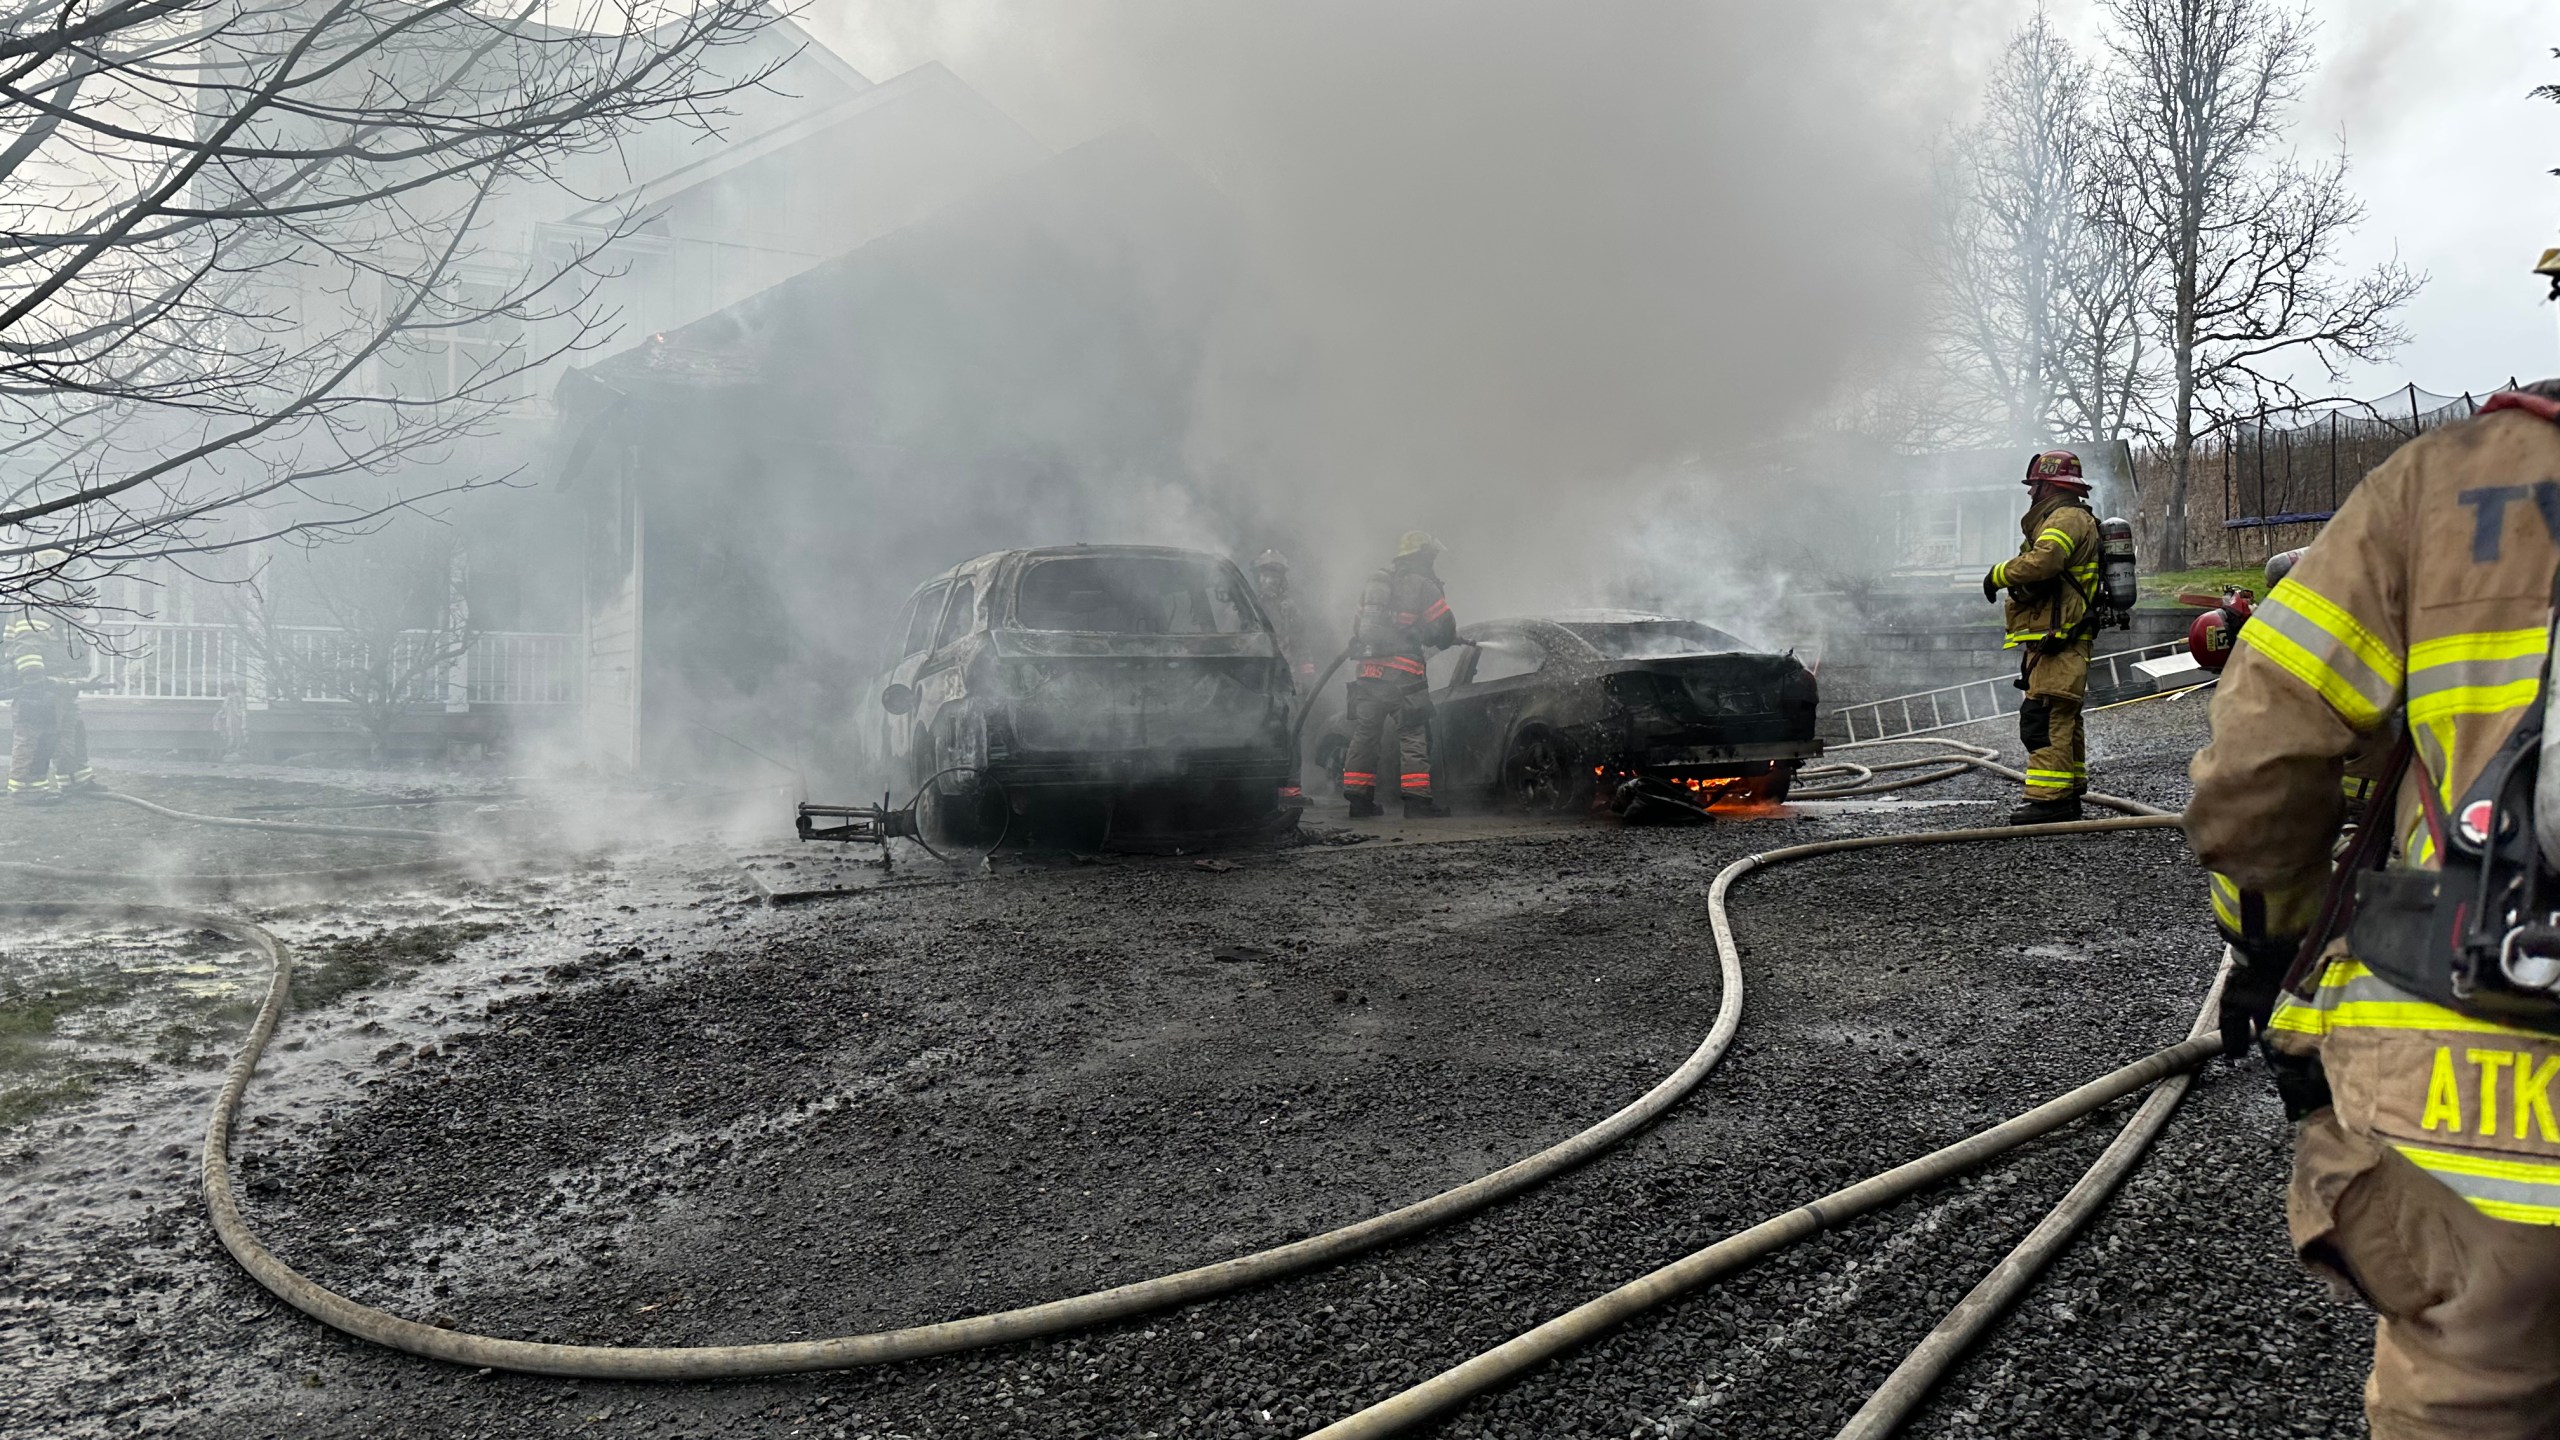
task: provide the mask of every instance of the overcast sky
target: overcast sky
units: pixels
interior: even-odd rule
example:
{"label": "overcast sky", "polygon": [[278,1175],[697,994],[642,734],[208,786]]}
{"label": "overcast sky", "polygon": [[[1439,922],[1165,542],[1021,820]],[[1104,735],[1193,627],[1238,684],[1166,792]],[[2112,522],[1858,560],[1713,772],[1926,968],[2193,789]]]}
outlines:
{"label": "overcast sky", "polygon": [[[2369,216],[2350,244],[2350,259],[2366,263],[2394,252],[2429,280],[2404,320],[2411,341],[2394,359],[2351,376],[2348,393],[2372,395],[2407,382],[2448,393],[2560,373],[2560,321],[2526,272],[2541,247],[2560,244],[2560,181],[2545,173],[2560,165],[2560,105],[2525,98],[2535,84],[2560,81],[2560,10],[2515,0],[2316,0],[2320,69],[2298,114],[2297,143],[2314,156],[2344,145]],[[865,72],[884,79],[927,59],[941,60],[1054,145],[1066,145],[1128,117],[1100,114],[1044,66],[1053,57],[982,4],[815,0],[803,20]],[[1961,70],[1978,65],[2032,8],[2031,0],[1960,0],[1935,7],[1948,25],[1942,51],[1912,56],[1912,64]],[[2094,0],[2052,0],[2052,11],[2074,37],[2093,46],[2099,22]]]}
{"label": "overcast sky", "polygon": [[[2366,263],[2394,253],[2430,278],[2403,320],[2411,341],[2391,360],[2350,377],[2348,392],[2367,396],[2408,382],[2446,394],[2560,374],[2560,321],[2528,270],[2541,249],[2560,240],[2560,155],[2560,106],[2525,96],[2536,84],[2560,82],[2560,9],[2509,0],[2317,0],[2319,70],[2299,114],[2296,143],[2314,156],[2345,146],[2352,185],[2368,206],[2367,218],[2350,245],[2351,256]],[[2079,39],[2096,35],[2098,5],[2082,2],[2052,7]]]}

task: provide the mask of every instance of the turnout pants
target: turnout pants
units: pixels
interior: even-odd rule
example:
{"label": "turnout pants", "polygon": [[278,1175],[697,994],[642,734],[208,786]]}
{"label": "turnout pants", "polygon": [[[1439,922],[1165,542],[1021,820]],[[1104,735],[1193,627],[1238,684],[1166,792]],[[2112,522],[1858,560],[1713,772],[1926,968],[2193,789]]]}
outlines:
{"label": "turnout pants", "polygon": [[1341,784],[1347,796],[1373,796],[1378,788],[1387,730],[1394,730],[1395,787],[1407,796],[1428,797],[1432,794],[1429,733],[1430,706],[1426,682],[1419,676],[1408,679],[1355,679],[1348,684],[1349,739]]}
{"label": "turnout pants", "polygon": [[22,680],[12,702],[12,737],[8,790],[13,796],[46,787],[61,755],[62,732],[60,722],[63,706],[50,679]]}
{"label": "turnout pants", "polygon": [[2305,1261],[2361,1294],[2380,1316],[2364,1404],[2374,1440],[2560,1440],[2560,1227],[2498,1220],[2483,1213],[2384,1143],[2346,1130],[2326,1108],[2300,1124],[2288,1212],[2295,1245]]}
{"label": "turnout pants", "polygon": [[2021,667],[2027,696],[2018,713],[2021,743],[2027,751],[2025,794],[2030,801],[2059,799],[2085,792],[2088,787],[2083,708],[2094,637],[2083,636],[2051,654],[2029,647]]}

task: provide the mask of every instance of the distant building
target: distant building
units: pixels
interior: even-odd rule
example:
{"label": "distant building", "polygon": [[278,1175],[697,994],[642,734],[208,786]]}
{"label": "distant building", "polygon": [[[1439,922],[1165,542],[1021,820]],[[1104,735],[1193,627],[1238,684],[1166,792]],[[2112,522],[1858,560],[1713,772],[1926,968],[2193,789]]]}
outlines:
{"label": "distant building", "polygon": [[2030,458],[2046,449],[2068,449],[2079,455],[2093,490],[2091,505],[2102,514],[2129,512],[2133,503],[2132,454],[2126,441],[2061,442],[2039,447],[2005,447],[1899,456],[1883,462],[1887,477],[1878,489],[1893,530],[1886,581],[1902,589],[1976,584],[1991,565],[2018,552],[2027,491],[2021,482]]}

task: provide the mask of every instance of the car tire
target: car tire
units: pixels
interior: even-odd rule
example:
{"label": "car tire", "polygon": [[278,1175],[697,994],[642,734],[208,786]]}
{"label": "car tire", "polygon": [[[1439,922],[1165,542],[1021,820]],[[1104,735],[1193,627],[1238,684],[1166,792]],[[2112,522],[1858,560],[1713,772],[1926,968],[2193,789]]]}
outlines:
{"label": "car tire", "polygon": [[1764,782],[1761,798],[1768,804],[1781,804],[1785,802],[1801,765],[1800,761],[1773,762],[1769,775]]}
{"label": "car tire", "polygon": [[1531,725],[1517,731],[1506,750],[1501,772],[1502,795],[1512,806],[1532,813],[1579,814],[1591,808],[1594,786],[1590,763],[1566,736],[1546,725]]}

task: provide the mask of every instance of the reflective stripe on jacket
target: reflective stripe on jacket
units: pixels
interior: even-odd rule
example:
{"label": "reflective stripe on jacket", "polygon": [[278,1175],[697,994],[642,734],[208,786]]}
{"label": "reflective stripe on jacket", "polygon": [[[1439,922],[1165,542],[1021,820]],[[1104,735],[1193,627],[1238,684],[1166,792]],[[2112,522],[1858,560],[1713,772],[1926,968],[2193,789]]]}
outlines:
{"label": "reflective stripe on jacket", "polygon": [[1444,649],[1456,644],[1456,626],[1443,586],[1427,565],[1400,561],[1375,572],[1364,586],[1354,628],[1353,653],[1360,660],[1356,678],[1425,677],[1425,660],[1429,649]]}
{"label": "reflective stripe on jacket", "polygon": [[[2405,446],[2362,483],[2241,631],[2213,704],[2213,741],[2194,758],[2186,834],[2210,871],[2216,921],[2233,937],[2280,940],[2307,932],[2325,892],[2349,764],[2382,743],[2395,708],[2403,705],[2419,763],[2445,805],[2468,788],[2531,703],[2547,642],[2549,600],[2560,544],[2560,427],[2523,413],[2498,412],[2448,427]],[[2560,1074],[2560,1039],[2468,1016],[2423,1000],[2381,979],[2336,943],[2311,1001],[2283,997],[2270,1024],[2272,1045],[2323,1059],[2340,1125],[2386,1142],[2490,1216],[2525,1223],[2560,1224],[2560,1134],[2549,1091]],[[2395,865],[2433,868],[2414,765],[2397,795]]]}
{"label": "reflective stripe on jacket", "polygon": [[2030,508],[2021,521],[2023,541],[2018,555],[1993,567],[1993,582],[2008,589],[2004,648],[2067,636],[2081,626],[2098,583],[2099,538],[2094,516],[2078,498],[2063,491]]}
{"label": "reflective stripe on jacket", "polygon": [[0,624],[0,654],[6,655],[10,672],[17,678],[66,677],[72,673],[77,656],[70,627],[59,617],[34,608],[20,608],[9,611],[5,624]]}

